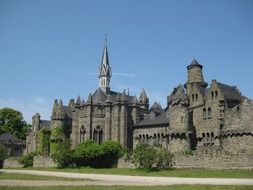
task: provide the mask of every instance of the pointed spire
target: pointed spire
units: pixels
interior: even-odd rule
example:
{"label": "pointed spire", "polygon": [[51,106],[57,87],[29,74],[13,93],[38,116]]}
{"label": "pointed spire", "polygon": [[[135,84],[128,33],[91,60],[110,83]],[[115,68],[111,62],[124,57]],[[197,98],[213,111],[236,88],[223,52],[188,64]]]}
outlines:
{"label": "pointed spire", "polygon": [[76,102],[77,105],[80,105],[81,104],[81,100],[80,96],[78,96]]}
{"label": "pointed spire", "polygon": [[134,96],[133,100],[132,98],[132,103],[135,104],[139,104],[139,102],[136,96]]}
{"label": "pointed spire", "polygon": [[143,89],[140,95],[139,100],[140,102],[146,104],[144,103],[148,103],[148,98],[144,88]]}
{"label": "pointed spire", "polygon": [[90,92],[87,100],[87,104],[92,104],[92,96]]}
{"label": "pointed spire", "polygon": [[187,68],[188,70],[195,67],[198,67],[202,69],[203,67],[201,64],[200,65],[196,59],[193,59],[190,65],[187,66]]}
{"label": "pointed spire", "polygon": [[105,38],[105,43],[103,52],[102,59],[100,66],[99,77],[110,77],[112,76],[110,64],[109,66],[109,58],[108,53],[107,42],[107,38]]}

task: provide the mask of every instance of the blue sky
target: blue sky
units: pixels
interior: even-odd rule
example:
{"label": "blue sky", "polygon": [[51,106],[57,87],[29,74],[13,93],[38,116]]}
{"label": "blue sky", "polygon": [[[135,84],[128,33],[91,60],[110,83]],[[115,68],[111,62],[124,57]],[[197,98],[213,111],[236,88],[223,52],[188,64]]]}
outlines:
{"label": "blue sky", "polygon": [[113,73],[111,84],[113,90],[121,92],[129,87],[130,94],[139,96],[141,89],[145,88],[150,98],[150,102],[159,101],[162,105],[166,105],[166,98],[179,83],[184,84],[187,78],[186,67],[194,57],[204,66],[204,77],[209,84],[212,79],[231,85],[236,85],[246,97],[253,97],[252,83],[253,75],[253,1],[249,0],[151,0],[73,0],[0,0],[0,107],[8,106],[20,110],[23,114],[25,119],[30,123],[32,114],[39,112],[43,119],[49,119],[52,109],[53,100],[61,97],[66,105],[70,98],[75,98],[79,95],[86,100],[89,92],[94,92],[98,86],[98,78],[97,74],[102,55],[105,35],[107,34],[108,40],[109,58]]}

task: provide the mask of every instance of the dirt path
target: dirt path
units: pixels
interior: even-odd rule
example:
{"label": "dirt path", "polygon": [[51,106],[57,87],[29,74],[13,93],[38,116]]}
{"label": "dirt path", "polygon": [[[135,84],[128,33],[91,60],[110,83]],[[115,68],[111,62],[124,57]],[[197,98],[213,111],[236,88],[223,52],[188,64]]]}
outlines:
{"label": "dirt path", "polygon": [[[253,186],[253,179],[243,179],[221,178],[190,178],[168,177],[157,177],[135,176],[118,175],[96,174],[72,173],[63,172],[43,171],[25,170],[21,170],[1,169],[0,172],[11,173],[17,173],[34,175],[47,176],[52,176],[70,178],[77,178],[81,181],[56,181],[22,180],[0,180],[0,186],[57,186],[62,185],[66,186],[70,185],[72,186],[95,185],[117,185],[138,186],[151,186],[166,185],[189,184],[194,185],[198,184],[213,185],[249,185]],[[82,181],[82,179],[91,179],[97,181]]]}

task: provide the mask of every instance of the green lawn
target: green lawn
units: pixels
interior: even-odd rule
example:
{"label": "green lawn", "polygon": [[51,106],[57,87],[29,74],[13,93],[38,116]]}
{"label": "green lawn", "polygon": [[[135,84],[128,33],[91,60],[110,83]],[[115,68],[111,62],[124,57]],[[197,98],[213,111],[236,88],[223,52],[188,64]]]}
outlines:
{"label": "green lawn", "polygon": [[[61,177],[45,176],[30,175],[26,174],[20,174],[4,173],[0,173],[0,180],[3,179],[8,179],[25,180],[45,180],[49,181],[47,180],[53,181],[51,180],[60,181],[80,181],[89,180],[87,179],[83,179],[67,178]],[[1,187],[0,189],[2,189]]]}
{"label": "green lawn", "polygon": [[28,168],[26,169],[39,170],[55,171],[66,172],[87,173],[111,174],[123,175],[142,176],[158,176],[177,177],[186,177],[207,178],[253,178],[253,170],[215,170],[193,169],[172,169],[168,170],[152,171],[148,171],[141,169],[116,168],[101,169],[97,169],[84,167],[85,168],[69,168],[65,169],[51,168]]}
{"label": "green lawn", "polygon": [[138,187],[118,186],[94,186],[74,187],[64,187],[60,186],[56,187],[1,187],[1,190],[155,190],[204,190],[252,190],[253,188],[252,186],[218,186],[198,185],[176,185],[174,186],[167,186],[147,187]]}

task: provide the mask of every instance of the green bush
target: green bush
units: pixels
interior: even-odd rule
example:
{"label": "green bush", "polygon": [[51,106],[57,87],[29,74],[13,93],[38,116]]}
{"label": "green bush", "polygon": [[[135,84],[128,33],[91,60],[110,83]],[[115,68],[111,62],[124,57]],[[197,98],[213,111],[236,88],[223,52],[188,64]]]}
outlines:
{"label": "green bush", "polygon": [[0,167],[1,169],[3,165],[3,161],[8,157],[8,152],[5,146],[4,146],[0,144]]}
{"label": "green bush", "polygon": [[160,169],[167,168],[171,167],[172,157],[173,159],[173,154],[170,153],[167,148],[163,147],[159,145],[157,146],[153,146],[146,144],[138,144],[134,150],[133,151],[131,155],[128,155],[128,159],[134,163],[137,166],[141,168],[148,169],[148,170],[154,168]]}
{"label": "green bush", "polygon": [[156,167],[159,169],[167,168],[171,167],[172,163],[173,154],[171,154],[167,148],[160,146],[159,148],[158,146],[157,153],[157,163]]}
{"label": "green bush", "polygon": [[102,159],[100,163],[102,163],[101,166],[102,167],[111,167],[116,166],[118,159],[124,155],[124,151],[123,148],[120,143],[113,141],[104,141],[100,146],[102,150],[102,155],[100,156]]}
{"label": "green bush", "polygon": [[31,152],[27,154],[22,157],[21,156],[18,160],[22,165],[23,163],[24,167],[33,166],[33,159],[35,155],[36,157],[37,153],[38,152]]}
{"label": "green bush", "polygon": [[57,166],[60,168],[71,167],[73,167],[77,164],[75,164],[76,161],[73,150],[70,149],[70,144],[69,140],[63,140],[61,143],[57,144],[57,149],[55,149],[55,150],[51,156],[56,163],[57,161]]}
{"label": "green bush", "polygon": [[122,146],[118,143],[113,141],[106,141],[101,144],[102,145],[97,145],[94,141],[90,140],[87,141],[82,143],[78,145],[75,149],[74,153],[77,159],[77,164],[78,166],[82,166],[99,167],[99,168],[104,167],[113,167],[117,162],[118,158],[120,158],[124,153]]}
{"label": "green bush", "polygon": [[154,164],[156,163],[157,155],[157,151],[154,146],[153,146],[146,144],[138,144],[134,150],[133,151],[132,157],[131,159],[134,164],[141,168],[147,169],[151,169]]}

